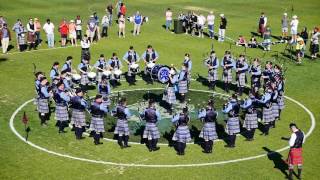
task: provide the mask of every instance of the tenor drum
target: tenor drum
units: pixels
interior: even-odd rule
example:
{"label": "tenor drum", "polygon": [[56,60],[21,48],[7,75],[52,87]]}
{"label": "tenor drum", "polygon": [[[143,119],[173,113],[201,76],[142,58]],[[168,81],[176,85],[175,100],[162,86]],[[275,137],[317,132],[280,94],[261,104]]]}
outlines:
{"label": "tenor drum", "polygon": [[110,80],[111,78],[112,72],[109,70],[105,70],[107,71],[103,71],[102,76],[106,77],[106,79]]}
{"label": "tenor drum", "polygon": [[160,82],[161,83],[167,83],[169,80],[169,74],[170,70],[169,66],[163,65],[155,65],[151,70],[151,75],[152,79]]}
{"label": "tenor drum", "polygon": [[129,67],[131,72],[135,74],[139,72],[139,65],[135,63],[132,63],[132,65],[131,63]]}
{"label": "tenor drum", "polygon": [[120,79],[122,72],[121,70],[117,69],[115,70],[114,71],[114,79],[119,80],[120,80]]}
{"label": "tenor drum", "polygon": [[94,72],[90,72],[89,71],[88,76],[89,81],[94,82],[96,79],[96,73]]}
{"label": "tenor drum", "polygon": [[81,76],[78,74],[72,74],[72,82],[76,84],[79,84],[80,82]]}

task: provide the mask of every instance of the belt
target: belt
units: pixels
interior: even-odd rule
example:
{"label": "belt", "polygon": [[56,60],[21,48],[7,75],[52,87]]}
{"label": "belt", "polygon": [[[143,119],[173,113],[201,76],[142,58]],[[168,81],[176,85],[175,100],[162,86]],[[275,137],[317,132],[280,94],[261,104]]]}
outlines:
{"label": "belt", "polygon": [[89,50],[89,48],[82,48],[82,50]]}

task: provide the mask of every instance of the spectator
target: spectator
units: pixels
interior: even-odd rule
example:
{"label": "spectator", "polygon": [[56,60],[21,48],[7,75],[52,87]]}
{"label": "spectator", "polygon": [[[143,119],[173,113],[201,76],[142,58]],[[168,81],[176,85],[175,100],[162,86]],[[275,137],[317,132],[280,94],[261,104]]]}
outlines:
{"label": "spectator", "polygon": [[92,16],[91,15],[87,25],[88,32],[87,34],[89,39],[92,44],[95,36],[95,33],[97,28],[96,25],[96,21],[93,15]]}
{"label": "spectator", "polygon": [[28,32],[27,39],[29,46],[29,51],[33,48],[35,50],[36,50],[35,41],[35,27],[32,17],[31,19],[30,17],[29,22],[27,25],[27,30]]}
{"label": "spectator", "polygon": [[95,20],[96,25],[95,38],[96,41],[100,40],[100,32],[99,21],[99,17],[98,17],[96,12],[95,11],[93,15]]}
{"label": "spectator", "polygon": [[125,17],[127,10],[127,9],[124,3],[121,3],[120,11],[120,15],[123,15]]}
{"label": "spectator", "polygon": [[68,26],[69,32],[69,36],[71,43],[72,46],[77,46],[76,35],[76,27],[75,22],[74,20],[70,20],[70,22]]}
{"label": "spectator", "polygon": [[304,41],[305,46],[307,43],[308,38],[309,36],[307,31],[307,27],[304,27],[302,31],[300,32],[300,36]]}
{"label": "spectator", "polygon": [[118,19],[120,17],[121,13],[122,0],[118,0],[117,4],[116,5],[117,13]]}
{"label": "spectator", "polygon": [[8,46],[9,46],[9,42],[11,39],[11,37],[9,29],[7,28],[7,24],[4,23],[2,26],[0,33],[0,37],[2,45],[2,50],[3,54],[7,54]]}
{"label": "spectator", "polygon": [[141,25],[143,21],[143,19],[140,13],[139,12],[138,10],[134,16],[134,28],[133,35],[136,36],[134,35],[139,35],[140,33]]}
{"label": "spectator", "polygon": [[312,59],[316,59],[317,58],[317,54],[319,51],[319,38],[320,34],[319,29],[318,27],[315,27],[311,35],[311,42],[310,46],[311,56]]}
{"label": "spectator", "polygon": [[298,25],[299,23],[298,18],[295,14],[292,18],[290,25],[291,27],[291,42],[289,43],[296,43],[297,37]]}
{"label": "spectator", "polygon": [[109,18],[110,16],[109,17],[106,13],[106,15],[104,15],[101,22],[102,26],[101,38],[102,37],[108,37],[108,28],[110,24]]}
{"label": "spectator", "polygon": [[284,13],[281,21],[282,29],[282,40],[286,39],[288,35],[288,22],[287,13]]}
{"label": "spectator", "polygon": [[244,37],[245,36],[240,35],[237,42],[236,43],[237,46],[243,46],[247,47],[247,43]]}
{"label": "spectator", "polygon": [[36,41],[35,39],[36,46],[41,46],[41,40],[42,42],[40,35],[41,27],[42,27],[40,22],[38,18],[34,18],[35,31],[35,35]]}
{"label": "spectator", "polygon": [[215,17],[213,13],[213,11],[210,11],[209,15],[207,17],[207,22],[208,26],[209,36],[211,39],[214,39],[214,23]]}
{"label": "spectator", "polygon": [[166,30],[170,30],[172,22],[172,12],[170,8],[168,8],[165,14],[166,18]]}
{"label": "spectator", "polygon": [[258,33],[262,34],[261,35],[262,38],[263,36],[263,35],[266,29],[267,25],[267,17],[266,17],[264,12],[262,12],[260,18],[259,17],[258,28]]}
{"label": "spectator", "polygon": [[77,39],[81,41],[82,39],[82,21],[80,17],[80,15],[77,15],[75,22],[76,26],[76,29]]}
{"label": "spectator", "polygon": [[219,42],[223,42],[225,38],[225,32],[227,24],[227,20],[224,15],[225,14],[220,14],[221,22],[220,20],[219,32],[219,36],[218,40]]}
{"label": "spectator", "polygon": [[257,48],[257,41],[255,37],[253,36],[252,36],[248,44],[249,47],[252,48]]}
{"label": "spectator", "polygon": [[106,11],[108,16],[109,22],[109,26],[113,25],[112,24],[113,14],[113,9],[114,9],[112,4],[109,4],[107,7]]}
{"label": "spectator", "polygon": [[118,20],[119,26],[119,30],[118,35],[120,39],[122,37],[125,38],[125,20],[124,15],[120,15],[120,16]]}
{"label": "spectator", "polygon": [[301,64],[302,60],[302,58],[304,58],[305,45],[304,42],[303,38],[298,35],[297,36],[296,51],[297,63],[300,64]]}
{"label": "spectator", "polygon": [[12,29],[12,31],[14,31],[16,35],[17,47],[18,50],[19,48],[19,44],[18,40],[19,36],[23,31],[24,33],[24,28],[22,23],[20,19],[17,19],[17,21],[14,25]]}
{"label": "spectator", "polygon": [[202,14],[200,14],[197,19],[198,30],[199,34],[198,37],[204,38],[203,31],[205,25],[206,19]]}
{"label": "spectator", "polygon": [[[3,16],[0,16],[0,32],[2,30],[3,24],[6,24],[6,21]],[[2,47],[1,40],[0,38],[0,47]]]}
{"label": "spectator", "polygon": [[68,30],[68,25],[65,19],[64,18],[59,27],[59,29],[61,36],[61,46],[64,47],[66,46],[67,39],[69,28]]}
{"label": "spectator", "polygon": [[55,28],[53,23],[49,20],[51,19],[47,19],[47,22],[44,24],[43,29],[45,31],[47,38],[48,46],[49,48],[53,48],[54,46],[54,28]]}

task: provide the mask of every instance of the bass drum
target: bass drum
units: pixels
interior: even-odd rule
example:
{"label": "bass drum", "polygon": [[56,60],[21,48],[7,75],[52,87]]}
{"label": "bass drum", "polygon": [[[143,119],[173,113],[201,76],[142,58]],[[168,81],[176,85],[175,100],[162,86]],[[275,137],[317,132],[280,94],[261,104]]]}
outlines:
{"label": "bass drum", "polygon": [[152,79],[160,82],[161,83],[166,83],[169,81],[169,77],[170,73],[169,75],[170,70],[169,66],[163,65],[155,65],[151,70],[151,77]]}

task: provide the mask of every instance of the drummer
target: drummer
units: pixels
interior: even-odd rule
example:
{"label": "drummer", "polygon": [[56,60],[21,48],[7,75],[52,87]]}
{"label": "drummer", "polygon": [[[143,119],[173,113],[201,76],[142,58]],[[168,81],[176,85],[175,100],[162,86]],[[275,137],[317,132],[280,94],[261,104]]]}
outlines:
{"label": "drummer", "polygon": [[111,58],[110,58],[108,62],[108,66],[111,71],[113,71],[113,75],[114,75],[113,79],[118,80],[120,79],[118,78],[116,78],[115,73],[116,70],[120,70],[122,68],[122,64],[118,57],[117,58],[117,54],[115,53],[113,53]]}
{"label": "drummer", "polygon": [[[135,73],[139,72],[138,71],[139,66],[136,65],[138,65],[137,63],[139,62],[140,58],[138,54],[134,49],[133,46],[130,46],[129,49],[123,57],[123,59],[128,65],[128,77],[132,77],[131,78],[129,83],[134,83],[136,81],[135,78]],[[133,65],[137,66],[135,67],[131,66]],[[131,71],[134,70],[135,70],[135,72]]]}
{"label": "drummer", "polygon": [[177,81],[178,81],[178,77],[177,77],[175,68],[172,67],[169,73],[170,73],[168,84],[166,87],[165,91],[163,95],[163,100],[167,102],[169,104],[168,111],[171,115],[173,110],[173,106],[176,102],[175,88],[174,87]]}
{"label": "drummer", "polygon": [[158,60],[159,56],[159,53],[158,55],[157,50],[156,52],[150,44],[149,46],[148,44],[147,49],[143,54],[142,57],[144,61],[145,65],[145,69],[144,70],[145,74],[147,74],[147,66],[149,63],[153,63],[153,64]]}
{"label": "drummer", "polygon": [[178,79],[178,89],[180,97],[180,100],[182,104],[185,100],[185,97],[188,91],[188,68],[186,64],[183,64],[182,67],[182,69],[179,74]]}
{"label": "drummer", "polygon": [[102,74],[106,66],[106,62],[105,59],[104,54],[101,54],[99,59],[98,59],[94,65],[94,68],[98,69],[97,70],[97,79],[96,77],[97,85],[101,80]]}
{"label": "drummer", "polygon": [[88,85],[90,82],[88,78],[89,66],[88,61],[87,59],[83,59],[81,63],[78,65],[78,69],[80,72],[81,77],[80,84],[81,90],[85,92],[87,91]]}

